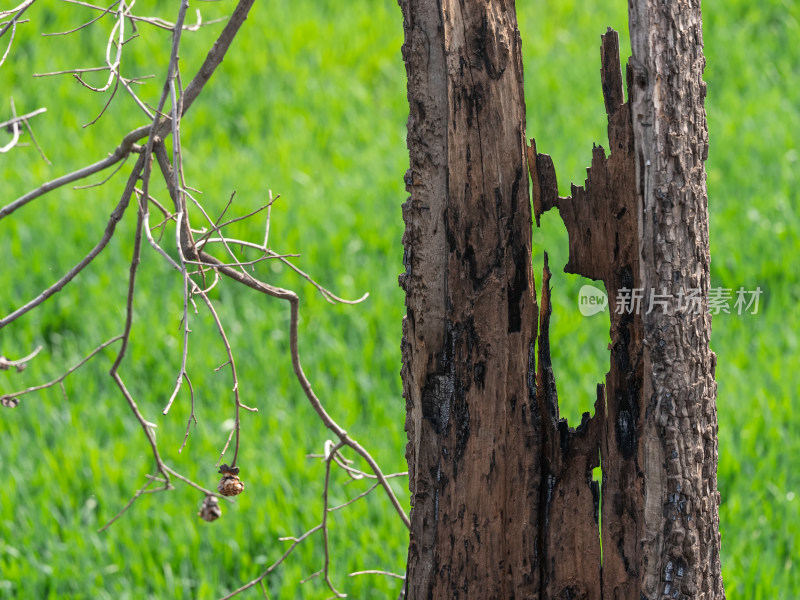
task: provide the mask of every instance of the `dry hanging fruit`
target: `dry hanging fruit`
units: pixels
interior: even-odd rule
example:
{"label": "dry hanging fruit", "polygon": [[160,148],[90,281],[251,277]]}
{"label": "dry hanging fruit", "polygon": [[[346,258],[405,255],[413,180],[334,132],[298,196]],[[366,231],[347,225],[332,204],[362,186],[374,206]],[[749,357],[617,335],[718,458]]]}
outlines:
{"label": "dry hanging fruit", "polygon": [[239,467],[230,467],[226,464],[222,464],[219,471],[223,476],[218,485],[218,489],[219,493],[225,496],[234,496],[240,494],[244,489],[244,484],[239,478]]}
{"label": "dry hanging fruit", "polygon": [[198,514],[203,520],[210,522],[214,521],[220,517],[222,513],[221,508],[216,497],[209,495],[205,497]]}

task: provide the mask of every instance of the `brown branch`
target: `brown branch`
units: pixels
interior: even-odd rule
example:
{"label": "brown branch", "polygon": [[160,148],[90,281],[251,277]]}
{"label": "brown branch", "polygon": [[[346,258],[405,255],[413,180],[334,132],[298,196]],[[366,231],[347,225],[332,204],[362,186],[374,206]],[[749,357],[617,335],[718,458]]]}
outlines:
{"label": "brown branch", "polygon": [[[138,498],[146,492],[148,487],[155,481],[159,479],[148,474],[147,481],[141,488],[140,487],[134,495],[118,513],[97,530],[98,533],[102,533],[107,529],[127,511],[134,503]],[[161,489],[163,490],[167,488],[166,487]]]}
{"label": "brown branch", "polygon": [[39,345],[30,353],[26,356],[19,359],[13,360],[8,359],[4,356],[0,355],[0,370],[8,370],[14,367],[19,372],[23,371],[27,366],[28,361],[36,357],[43,348],[43,346]]}
{"label": "brown branch", "polygon": [[23,122],[31,138],[31,140],[39,153],[41,157],[48,165],[52,164],[47,157],[44,151],[38,142],[34,134],[33,129],[26,118]]}
{"label": "brown branch", "polygon": [[329,536],[329,530],[327,524],[328,515],[330,511],[328,509],[328,502],[331,464],[333,456],[336,452],[344,443],[340,442],[326,459],[326,471],[323,492],[323,508],[322,527],[323,539],[324,561],[323,571],[324,579],[330,590],[339,598],[347,596],[337,591],[330,579],[329,569],[330,565]]}
{"label": "brown branch", "polygon": [[178,451],[179,455],[187,444],[191,428],[192,423],[193,421],[196,428],[197,424],[197,420],[195,416],[195,402],[193,384],[192,386],[191,380],[187,375],[186,379],[190,392],[190,415],[188,420],[184,439]]}
{"label": "brown branch", "polygon": [[209,52],[203,64],[196,75],[186,88],[183,95],[183,114],[189,109],[222,60],[229,48],[238,31],[246,19],[255,0],[240,0],[225,27]]}
{"label": "brown branch", "polygon": [[[224,345],[228,358],[228,364],[230,364],[233,383],[233,388],[235,404],[235,420],[234,428],[236,440],[234,452],[231,467],[235,467],[238,458],[240,430],[240,409],[243,405],[241,404],[240,397],[239,382],[233,352],[221,320],[211,301],[205,292],[202,291],[195,285],[196,290],[206,304],[213,317]],[[227,442],[220,456],[221,461],[227,449]],[[253,411],[257,411],[257,409],[249,409]]]}
{"label": "brown branch", "polygon": [[314,392],[301,366],[298,345],[299,298],[294,292],[272,286],[224,265],[216,258],[204,252],[199,252],[199,258],[215,268],[222,274],[255,290],[276,298],[286,300],[290,303],[290,350],[293,367],[296,377],[308,400],[326,427],[332,431],[344,445],[349,446],[366,461],[377,477],[388,496],[394,508],[403,521],[406,527],[410,528],[410,520],[386,478],[375,460],[366,449],[353,439],[331,418]]}
{"label": "brown branch", "polygon": [[114,234],[117,224],[121,219],[129,203],[134,188],[135,182],[142,168],[144,156],[140,156],[129,179],[125,190],[120,201],[112,213],[101,240],[97,244],[81,261],[72,268],[54,284],[42,292],[38,296],[4,318],[0,320],[0,330],[4,327],[40,304],[59,291],[73,279],[98,255],[102,252]]}
{"label": "brown branch", "polygon": [[[105,342],[97,347],[79,362],[55,379],[49,382],[0,396],[0,403],[4,406],[17,406],[19,397],[27,394],[49,388],[55,385],[60,384],[72,373],[81,367],[98,353],[110,345],[122,339],[121,334]],[[19,368],[16,363],[27,360],[34,356],[41,349],[41,345],[33,354],[17,361],[8,363]]]}
{"label": "brown branch", "polygon": [[330,559],[328,529],[327,523],[328,513],[332,511],[328,506],[328,499],[330,484],[331,463],[334,455],[344,444],[339,442],[325,458],[326,468],[323,491],[323,506],[321,522],[298,537],[288,537],[280,538],[281,541],[292,541],[292,544],[279,559],[257,577],[219,600],[227,600],[260,583],[291,554],[298,545],[317,531],[322,531],[323,537],[324,560],[322,569],[305,578],[300,583],[304,583],[318,576],[322,575],[327,586],[334,594],[339,599],[347,596],[337,590],[330,579],[329,573]]}
{"label": "brown branch", "polygon": [[0,220],[8,216],[19,208],[48,192],[108,168],[124,158],[131,152],[138,152],[141,148],[135,143],[149,134],[150,126],[143,126],[130,132],[125,136],[120,144],[110,156],[93,164],[43,184],[39,187],[0,209]]}
{"label": "brown branch", "polygon": [[112,13],[112,8],[118,4],[122,0],[115,0],[107,9],[103,9],[100,15],[81,25],[73,29],[61,32],[43,33],[41,35],[46,37],[49,36],[58,36],[67,35],[78,31],[91,25],[108,14]]}
{"label": "brown branch", "polygon": [[26,0],[15,8],[8,11],[0,11],[0,17],[2,17],[14,14],[11,20],[0,31],[0,39],[10,27],[15,29],[16,24],[25,11],[36,1],[34,0]]}
{"label": "brown branch", "polygon": [[281,541],[292,541],[292,544],[279,559],[258,577],[251,581],[243,585],[227,595],[218,600],[229,600],[244,591],[257,585],[276,569],[293,552],[296,547],[306,539],[321,529],[322,525],[320,524],[307,531],[301,536],[297,538],[280,538]]}
{"label": "brown branch", "polygon": [[40,73],[35,73],[31,76],[35,78],[54,76],[66,74],[80,74],[88,72],[108,71],[107,65],[102,67],[97,67],[79,68],[56,71],[52,72]]}
{"label": "brown branch", "polygon": [[47,111],[47,108],[43,107],[29,113],[18,116],[6,121],[0,123],[0,128],[3,128],[14,123],[19,122],[23,122],[33,117],[43,113]]}
{"label": "brown branch", "polygon": [[[128,133],[112,155],[93,164],[46,183],[4,207],[0,211],[1,220],[29,202],[52,190],[105,169],[119,161],[133,151],[139,151],[138,147],[134,143],[152,133],[162,137],[172,129],[168,119],[162,119],[154,131],[152,125],[145,125]],[[182,115],[186,113],[222,61],[236,34],[245,20],[255,0],[240,0],[229,21],[208,53],[201,67],[183,94],[183,102]],[[70,0],[74,3],[92,7],[101,10],[105,9]]]}
{"label": "brown branch", "polygon": [[[73,189],[89,189],[95,187],[99,187],[105,184],[119,172],[125,164],[130,155],[127,155],[113,171],[109,175],[99,182],[94,183],[81,186],[73,186]],[[134,192],[139,192],[138,188],[135,188]]]}

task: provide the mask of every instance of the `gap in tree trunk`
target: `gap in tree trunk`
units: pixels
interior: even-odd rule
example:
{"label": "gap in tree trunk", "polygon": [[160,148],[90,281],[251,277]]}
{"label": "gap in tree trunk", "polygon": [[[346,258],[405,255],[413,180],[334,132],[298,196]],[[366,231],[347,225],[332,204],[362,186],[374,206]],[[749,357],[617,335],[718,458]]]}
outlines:
{"label": "gap in tree trunk", "polygon": [[[606,308],[592,315],[587,296],[606,296],[603,282],[593,280],[583,276],[564,272],[569,256],[567,230],[560,216],[551,211],[540,216],[541,227],[534,229],[533,264],[535,273],[542,273],[544,265],[544,251],[547,251],[549,263],[552,269],[551,282],[554,311],[550,322],[551,356],[559,398],[559,416],[566,419],[571,426],[579,425],[585,412],[593,416],[597,384],[604,381],[610,367],[610,322],[609,311],[613,309],[613,299],[609,298]],[[587,303],[581,306],[581,299],[586,299]]]}

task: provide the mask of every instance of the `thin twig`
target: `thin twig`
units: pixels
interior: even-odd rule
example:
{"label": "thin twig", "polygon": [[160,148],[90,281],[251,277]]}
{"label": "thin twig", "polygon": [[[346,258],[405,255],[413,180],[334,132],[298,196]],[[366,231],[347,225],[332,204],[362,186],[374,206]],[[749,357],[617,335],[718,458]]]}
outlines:
{"label": "thin twig", "polygon": [[[117,12],[117,20],[108,38],[106,48],[106,63],[109,74],[109,78],[104,86],[96,88],[86,83],[77,75],[74,76],[85,86],[89,89],[96,92],[105,92],[110,86],[115,77],[118,77],[118,71],[121,61],[122,49],[124,38],[125,4],[123,0]],[[112,63],[111,53],[115,35],[118,31],[118,37],[116,55]]]}
{"label": "thin twig", "polygon": [[47,157],[42,148],[38,142],[34,134],[33,129],[27,119],[22,121],[30,136],[32,141],[37,149],[41,157],[48,165],[52,164]]}
{"label": "thin twig", "polygon": [[320,524],[308,530],[301,536],[296,538],[292,537],[280,538],[281,541],[292,541],[291,546],[284,552],[282,556],[258,577],[251,581],[243,585],[227,595],[218,600],[229,600],[242,592],[255,586],[270,574],[291,555],[295,548],[306,539],[321,529],[322,525]]}
{"label": "thin twig", "polygon": [[360,298],[353,300],[346,300],[334,294],[329,290],[314,280],[313,278],[291,262],[286,257],[292,255],[285,255],[279,254],[265,247],[252,242],[236,239],[224,237],[214,237],[212,238],[207,238],[201,249],[206,245],[215,243],[234,244],[259,250],[267,253],[269,257],[278,259],[314,286],[328,302],[332,304],[339,303],[351,305],[361,303],[369,297],[369,293],[363,294]]}
{"label": "thin twig", "polygon": [[106,15],[111,13],[113,7],[119,4],[120,0],[115,0],[107,9],[103,10],[100,15],[81,25],[73,29],[61,32],[43,33],[40,35],[45,36],[58,36],[67,35],[78,31],[91,25]]}
{"label": "thin twig", "polygon": [[[129,156],[128,154],[113,171],[109,175],[99,182],[94,183],[81,186],[73,186],[73,189],[77,190],[80,189],[88,189],[101,186],[108,182],[112,178],[119,172],[126,163]],[[134,190],[138,192],[138,188]]]}
{"label": "thin twig", "polygon": [[0,370],[8,370],[14,367],[19,372],[23,371],[27,366],[28,361],[36,357],[43,348],[43,346],[39,345],[30,353],[26,356],[19,359],[13,360],[8,359],[4,356],[0,356]]}
{"label": "thin twig", "polygon": [[43,107],[29,113],[18,116],[6,121],[0,123],[0,128],[6,127],[16,122],[23,122],[33,117],[43,113],[47,111],[47,108]]}
{"label": "thin twig", "polygon": [[[239,446],[240,418],[240,409],[241,407],[239,383],[233,352],[221,320],[211,301],[207,296],[205,292],[200,291],[198,287],[196,294],[199,293],[213,317],[226,350],[231,371],[235,404],[235,417],[234,428],[236,439],[234,454],[232,461],[231,467],[235,467],[238,456]],[[224,454],[228,445],[227,443],[220,456],[220,462]],[[248,409],[255,412],[258,409]]]}
{"label": "thin twig", "polygon": [[190,379],[187,374],[186,380],[190,391],[190,404],[191,408],[189,417],[183,442],[178,451],[180,454],[186,445],[189,437],[192,421],[196,428],[197,424],[197,420],[195,416],[195,405],[194,390]]}
{"label": "thin twig", "polygon": [[16,31],[17,22],[16,18],[10,22],[11,28],[11,33],[7,47],[3,55],[0,59],[0,66],[1,68],[10,52],[15,37]]}
{"label": "thin twig", "polygon": [[17,22],[22,15],[36,0],[26,0],[15,8],[8,11],[0,11],[0,17],[8,16],[13,14],[14,15],[10,21],[0,31],[0,39],[4,35],[9,28],[15,28]]}
{"label": "thin twig", "polygon": [[[49,388],[55,385],[60,384],[72,373],[81,367],[98,353],[110,345],[122,339],[122,335],[118,335],[103,343],[98,346],[79,362],[52,381],[15,392],[4,394],[0,399],[4,404],[8,401],[12,401],[17,399],[21,396],[34,392]],[[42,347],[40,345],[36,351],[27,357],[9,363],[13,366],[28,360],[37,354]]]}
{"label": "thin twig", "polygon": [[4,327],[40,304],[59,291],[73,279],[98,255],[102,252],[114,234],[117,224],[121,219],[133,193],[134,184],[143,166],[144,157],[140,156],[133,171],[120,201],[112,213],[101,240],[95,246],[80,262],[73,267],[54,284],[42,292],[38,296],[4,318],[0,320],[0,330]]}
{"label": "thin twig", "polygon": [[[134,495],[117,514],[113,517],[100,528],[96,532],[101,533],[107,529],[126,512],[140,496],[144,494],[152,483],[157,480],[157,478],[149,475],[147,477],[147,482],[142,487],[138,489]],[[165,487],[155,491],[162,491],[168,488]]]}
{"label": "thin twig", "polygon": [[76,68],[50,72],[40,73],[35,73],[31,76],[35,78],[54,76],[62,75],[67,74],[80,74],[88,72],[108,71],[107,65],[102,67],[98,67]]}
{"label": "thin twig", "polygon": [[402,580],[405,580],[405,575],[402,575],[391,572],[380,570],[364,570],[351,573],[348,575],[351,577],[359,575],[371,574],[375,574],[387,576],[395,578]]}
{"label": "thin twig", "polygon": [[20,131],[19,123],[16,117],[16,111],[14,102],[12,97],[10,103],[12,115],[12,140],[6,145],[0,147],[0,153],[5,153],[9,151],[15,147],[19,139]]}
{"label": "thin twig", "polygon": [[359,494],[353,498],[339,505],[327,509],[332,512],[346,507],[354,503],[360,499],[368,495],[377,488],[381,484],[375,483],[365,491]]}
{"label": "thin twig", "polygon": [[330,563],[329,534],[329,529],[327,525],[327,521],[329,512],[328,507],[328,501],[332,455],[344,444],[341,441],[333,450],[333,451],[326,461],[326,469],[325,480],[323,490],[323,506],[322,525],[323,541],[324,563],[323,570],[324,580],[330,589],[337,598],[341,598],[346,597],[346,594],[341,593],[336,589],[331,580],[329,571]]}
{"label": "thin twig", "polygon": [[6,217],[24,205],[48,192],[108,168],[124,158],[132,151],[137,151],[141,148],[136,144],[137,141],[148,135],[151,126],[143,126],[128,133],[123,139],[121,143],[110,156],[93,164],[43,184],[36,189],[28,193],[0,209],[0,220]]}
{"label": "thin twig", "polygon": [[263,246],[265,250],[268,250],[268,247],[271,218],[271,212],[272,206],[277,199],[280,198],[280,194],[273,199],[273,194],[271,189],[268,191],[269,201],[267,205],[268,208],[267,213],[265,225],[265,233]]}

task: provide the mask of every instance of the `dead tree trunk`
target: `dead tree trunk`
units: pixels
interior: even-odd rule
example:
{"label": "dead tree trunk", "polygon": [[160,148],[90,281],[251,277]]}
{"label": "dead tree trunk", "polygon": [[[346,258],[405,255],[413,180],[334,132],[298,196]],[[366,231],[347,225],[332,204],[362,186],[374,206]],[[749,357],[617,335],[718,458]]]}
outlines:
{"label": "dead tree trunk", "polygon": [[[403,372],[412,510],[407,583],[408,598],[555,598],[562,599],[722,598],[717,510],[714,358],[708,347],[710,320],[704,303],[699,313],[645,311],[648,307],[611,314],[611,369],[598,391],[595,413],[573,430],[559,415],[555,380],[549,356],[549,270],[545,267],[539,316],[531,267],[531,217],[525,161],[524,106],[519,38],[513,2],[500,0],[402,0],[406,36],[403,52],[408,74],[410,168],[405,179],[411,196],[404,206],[406,271],[401,277],[407,305],[403,342]],[[569,233],[570,258],[566,270],[603,282],[611,299],[638,289],[678,299],[685,290],[699,288],[704,299],[709,288],[707,214],[703,161],[707,151],[699,6],[670,16],[652,0],[637,0],[630,6],[634,54],[628,72],[629,102],[625,103],[617,36],[611,30],[602,40],[602,85],[609,122],[610,156],[596,146],[585,187],[573,186],[571,197],[559,198],[553,162],[532,145],[527,151],[535,216],[557,206]],[[591,472],[602,461],[602,533],[598,516],[600,494]]]}
{"label": "dead tree trunk", "polygon": [[638,453],[643,501],[641,549],[638,558],[639,586],[646,597],[724,598],[720,561],[717,477],[716,358],[709,348],[711,324],[707,301],[710,286],[707,195],[704,163],[708,154],[708,137],[704,101],[706,94],[700,0],[679,3],[638,0],[629,4],[632,47],[630,97],[635,144],[639,246],[640,250],[639,279],[644,289],[676,298],[697,289],[704,304],[697,314],[674,311],[656,311],[643,315],[643,369],[641,449]]}
{"label": "dead tree trunk", "polygon": [[534,597],[539,585],[536,557],[541,439],[535,392],[535,342],[537,313],[531,264],[531,217],[525,150],[523,83],[519,38],[513,2],[402,0],[406,35],[403,51],[408,73],[410,114],[408,140],[411,162],[405,181],[412,196],[404,206],[406,273],[400,278],[407,295],[407,317],[404,322],[404,392],[407,402],[408,459],[413,502],[408,574],[410,598],[487,598]]}

